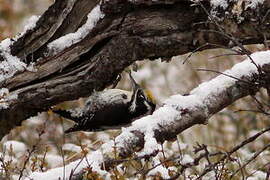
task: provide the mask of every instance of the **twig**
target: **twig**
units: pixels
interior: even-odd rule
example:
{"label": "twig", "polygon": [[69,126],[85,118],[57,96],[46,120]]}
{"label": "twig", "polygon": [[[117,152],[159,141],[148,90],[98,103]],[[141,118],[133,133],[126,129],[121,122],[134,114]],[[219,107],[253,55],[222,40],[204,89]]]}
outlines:
{"label": "twig", "polygon": [[36,150],[36,149],[40,143],[41,141],[41,136],[45,133],[46,123],[46,121],[43,125],[43,128],[39,131],[38,135],[38,139],[37,141],[30,151],[28,149],[28,155],[25,161],[24,162],[23,167],[20,171],[20,174],[18,180],[21,180],[22,176],[23,178],[23,173],[26,168],[26,166],[28,162],[29,161],[31,156]]}
{"label": "twig", "polygon": [[240,112],[248,112],[261,113],[268,116],[270,115],[270,113],[264,112],[260,111],[262,110],[258,110],[244,109],[240,109],[236,111],[234,111],[235,113]]}
{"label": "twig", "polygon": [[236,175],[240,170],[241,172],[241,169],[243,169],[251,162],[255,159],[263,152],[268,148],[270,147],[270,144],[267,144],[267,145],[263,147],[260,151],[258,151],[245,163],[231,175],[230,178],[231,178]]}
{"label": "twig", "polygon": [[230,34],[225,32],[223,27],[218,23],[217,22],[214,17],[210,14],[200,1],[195,2],[198,3],[208,16],[210,19],[216,26],[220,32],[222,34],[229,39],[240,48],[241,48],[242,52],[248,55],[252,54],[251,53],[250,51],[245,48],[244,47],[234,36]]}
{"label": "twig", "polygon": [[[212,167],[214,167],[218,165],[219,164],[227,158],[231,156],[231,154],[232,154],[237,151],[241,148],[247,144],[251,143],[252,142],[258,138],[260,136],[266,132],[270,131],[270,127],[269,127],[264,130],[260,132],[259,132],[245,140],[236,146],[230,151],[225,154],[221,159],[212,165]],[[206,169],[205,169],[197,179],[199,180],[205,175],[212,170],[212,168],[208,168]]]}
{"label": "twig", "polygon": [[35,144],[30,151],[28,149],[28,154],[26,160],[24,162],[23,167],[20,171],[20,174],[18,180],[21,180],[22,176],[23,178],[23,173],[26,168],[26,166],[28,162],[29,161],[32,154],[36,149],[37,146]]}
{"label": "twig", "polygon": [[204,71],[213,72],[218,74],[222,74],[223,75],[239,81],[242,82],[243,82],[250,85],[254,86],[254,83],[240,79],[231,75],[227,74],[214,70],[199,68],[195,70],[200,71]]}
{"label": "twig", "polygon": [[228,56],[235,56],[236,54],[236,56],[240,54],[234,53],[224,53],[226,54],[222,54],[209,57],[208,59],[214,59],[219,57]]}

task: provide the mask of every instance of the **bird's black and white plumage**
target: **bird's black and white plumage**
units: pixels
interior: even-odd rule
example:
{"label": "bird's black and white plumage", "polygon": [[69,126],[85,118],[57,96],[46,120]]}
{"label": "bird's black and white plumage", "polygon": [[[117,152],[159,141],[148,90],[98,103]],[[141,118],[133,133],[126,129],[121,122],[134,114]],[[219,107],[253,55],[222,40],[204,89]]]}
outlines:
{"label": "bird's black and white plumage", "polygon": [[72,120],[76,123],[74,126],[64,132],[67,133],[77,131],[99,131],[109,129],[113,129],[121,127],[128,125],[133,121],[143,116],[147,115],[152,114],[155,109],[156,105],[153,101],[134,80],[131,76],[131,80],[133,81],[133,92],[126,91],[118,89],[111,89],[100,92],[96,92],[91,95],[86,102],[84,107],[80,110],[54,110],[54,112],[65,118]]}

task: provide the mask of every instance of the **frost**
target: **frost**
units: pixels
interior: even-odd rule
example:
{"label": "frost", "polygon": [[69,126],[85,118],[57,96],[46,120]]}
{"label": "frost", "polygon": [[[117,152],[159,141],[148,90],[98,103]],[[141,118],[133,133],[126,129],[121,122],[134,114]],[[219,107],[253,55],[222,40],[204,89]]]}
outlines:
{"label": "frost", "polygon": [[67,35],[61,37],[48,44],[48,47],[51,53],[56,53],[78,42],[82,39],[94,28],[98,21],[104,17],[104,14],[101,12],[100,5],[97,5],[87,16],[88,18],[85,24],[76,31],[77,32],[67,34]]}

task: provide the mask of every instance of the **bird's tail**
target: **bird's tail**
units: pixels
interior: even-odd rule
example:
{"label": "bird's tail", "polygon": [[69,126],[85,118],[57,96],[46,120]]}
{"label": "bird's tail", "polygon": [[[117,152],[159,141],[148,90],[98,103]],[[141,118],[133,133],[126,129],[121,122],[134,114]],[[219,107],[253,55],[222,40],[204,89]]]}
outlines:
{"label": "bird's tail", "polygon": [[64,131],[64,133],[69,133],[74,132],[79,130],[77,126],[76,125]]}
{"label": "bird's tail", "polygon": [[64,110],[52,110],[53,112],[63,117],[71,120],[77,123],[80,119],[80,117],[72,116],[71,112]]}

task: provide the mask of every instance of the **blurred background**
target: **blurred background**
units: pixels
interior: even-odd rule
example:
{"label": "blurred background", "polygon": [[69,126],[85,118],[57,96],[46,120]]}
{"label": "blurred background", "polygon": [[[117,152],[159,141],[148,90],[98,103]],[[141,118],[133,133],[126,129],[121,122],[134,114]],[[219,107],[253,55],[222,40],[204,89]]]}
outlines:
{"label": "blurred background", "polygon": [[[110,140],[117,136],[121,131],[115,130],[93,133],[78,132],[66,135],[63,134],[63,130],[71,126],[71,122],[56,115],[51,112],[44,112],[23,122],[21,126],[14,129],[1,141],[0,148],[0,176],[7,177],[11,179],[18,179],[24,167],[23,175],[26,175],[33,171],[45,171],[51,168],[57,167],[84,156],[87,153],[99,148],[101,144]],[[193,147],[198,143],[207,145],[210,151],[228,151],[240,142],[270,125],[269,118],[263,114],[240,110],[257,110],[258,104],[249,96],[238,101],[212,117],[207,125],[198,125],[187,130],[178,136],[178,140],[174,142],[165,142],[163,146],[164,152],[159,155],[159,159],[165,159],[177,154],[180,150],[185,160],[188,161],[192,160],[195,156]],[[214,73],[197,71],[196,69],[200,68],[223,71],[231,67],[236,63],[245,59],[245,57],[237,56],[229,56],[214,58],[211,57],[222,54],[229,53],[224,50],[220,49],[196,52],[184,65],[183,62],[188,55],[184,55],[175,57],[168,63],[159,60],[153,61],[138,62],[138,71],[134,73],[134,78],[145,88],[151,91],[159,105],[170,95],[187,93],[201,83],[218,75]],[[0,0],[0,40],[13,36],[22,30],[28,19],[33,15],[41,15],[54,0]],[[233,156],[238,159],[237,163],[228,163],[220,179],[227,179],[227,172],[235,170],[255,153],[268,143],[270,139],[270,133],[266,133],[261,137],[243,148]],[[244,168],[242,173],[235,174],[234,179],[254,179],[265,179],[266,175],[265,173],[269,163],[270,157],[268,149],[254,161]],[[71,102],[65,102],[57,106],[57,108],[68,109],[83,106],[85,99],[81,99]],[[206,162],[202,161],[200,166],[186,171],[185,176],[191,179],[202,171]],[[122,173],[123,177],[131,179],[140,179],[140,175],[134,176],[137,166],[135,163],[134,167],[124,167],[121,169],[129,168],[128,173]],[[128,90],[131,90],[131,85],[126,74],[123,74],[123,78],[116,88]],[[260,45],[254,45],[247,48],[253,52],[264,50],[264,46]],[[259,100],[267,100],[268,98],[263,90],[256,95]],[[212,174],[210,172],[205,178],[211,179]],[[184,176],[180,176],[179,179],[184,179]],[[173,165],[177,170],[178,166]]]}

